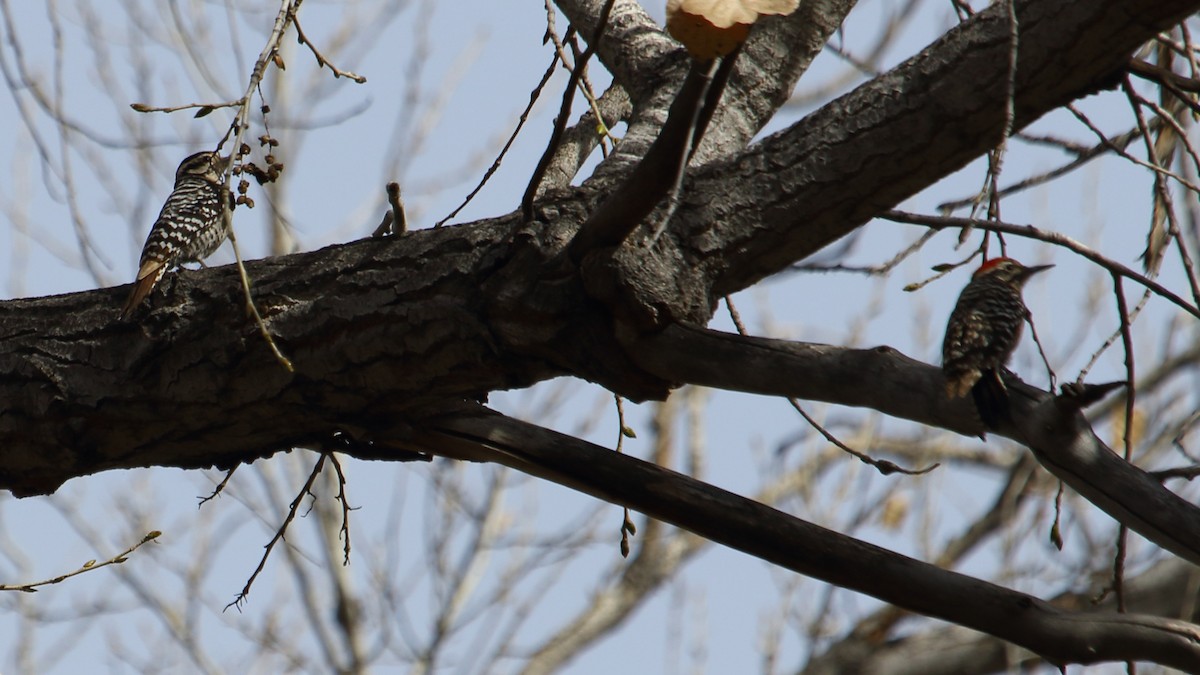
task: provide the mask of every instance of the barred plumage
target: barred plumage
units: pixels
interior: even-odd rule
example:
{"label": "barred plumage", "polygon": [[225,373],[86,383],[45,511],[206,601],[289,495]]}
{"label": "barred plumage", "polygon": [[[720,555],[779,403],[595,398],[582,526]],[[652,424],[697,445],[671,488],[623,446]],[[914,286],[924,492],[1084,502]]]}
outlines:
{"label": "barred plumage", "polygon": [[990,426],[1005,411],[1007,394],[1000,374],[1020,340],[1028,311],[1023,302],[1021,289],[1031,276],[1053,265],[1026,267],[1009,258],[997,258],[986,261],[974,274],[972,280],[963,290],[948,322],[943,348],[943,369],[946,395],[950,398],[962,397],[972,391],[982,419]]}
{"label": "barred plumage", "polygon": [[[186,262],[200,262],[215,251],[227,237],[233,196],[221,186],[222,177],[231,157],[221,157],[210,150],[193,154],[183,160],[176,171],[175,184],[148,236],[141,253],[139,269],[133,289],[122,311],[122,318],[128,318],[147,296],[168,270]],[[230,203],[222,204],[223,195]]]}

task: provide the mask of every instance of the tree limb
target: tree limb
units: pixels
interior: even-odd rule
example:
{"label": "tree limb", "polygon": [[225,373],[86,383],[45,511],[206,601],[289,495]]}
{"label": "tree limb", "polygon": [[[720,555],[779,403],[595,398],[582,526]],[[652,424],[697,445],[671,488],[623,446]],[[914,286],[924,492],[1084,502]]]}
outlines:
{"label": "tree limb", "polygon": [[[673,326],[657,335],[645,337],[630,345],[630,356],[648,371],[668,380],[776,396],[787,396],[869,408],[905,419],[977,436],[982,430],[970,399],[945,399],[941,369],[912,360],[888,347],[863,350],[742,336],[694,327]],[[1139,468],[1123,460],[1096,437],[1075,403],[1021,383],[1008,383],[1013,395],[1013,424],[993,431],[1028,447],[1043,466],[1113,518],[1180,557],[1200,566],[1200,509],[1179,497]]]}
{"label": "tree limb", "polygon": [[631,508],[790,570],[873,596],[900,607],[979,630],[1030,649],[1054,664],[1139,660],[1200,672],[1200,625],[1148,615],[1064,611],[1034,597],[936,567],[794,518],[777,510],[669,470],[556,432],[500,415],[479,406],[466,405],[427,420],[398,442],[401,447],[465,460],[496,462]]}
{"label": "tree limb", "polygon": [[[858,631],[812,659],[798,672],[804,675],[836,675],[850,672],[868,675],[973,675],[991,672],[1010,672],[1014,665],[1025,664],[1035,657],[1025,653],[1014,654],[1010,646],[998,639],[957,626],[939,626],[907,636],[882,642]],[[1129,611],[1196,621],[1196,587],[1200,580],[1200,570],[1179,560],[1165,560],[1127,582],[1126,598]],[[1069,591],[1048,601],[1055,606],[1070,610],[1093,608],[1115,611],[1116,603],[1112,594],[1099,604],[1087,595]]]}
{"label": "tree limb", "polygon": [[[1003,127],[1008,71],[1009,27],[1004,4],[995,4],[956,27],[910,60],[818,110],[790,128],[764,140],[732,162],[708,168],[697,176],[680,211],[681,234],[707,262],[721,269],[713,289],[717,297],[740,290],[827,245],[929,185],[928,174],[948,175],[996,145]],[[1086,3],[1038,0],[1016,0],[1021,32],[1015,108],[1015,128],[1021,128],[1061,105],[1116,84],[1135,48],[1200,7],[1196,0],[1110,0]],[[728,181],[730,175],[748,177],[745,181]]]}

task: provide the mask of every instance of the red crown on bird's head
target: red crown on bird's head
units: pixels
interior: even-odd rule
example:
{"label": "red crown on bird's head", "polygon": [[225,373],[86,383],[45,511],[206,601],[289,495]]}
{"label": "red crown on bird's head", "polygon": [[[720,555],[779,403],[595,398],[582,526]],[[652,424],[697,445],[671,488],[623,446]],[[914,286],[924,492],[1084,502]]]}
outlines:
{"label": "red crown on bird's head", "polygon": [[978,269],[973,273],[973,277],[978,277],[1006,263],[1010,263],[1021,267],[1021,264],[1014,259],[1007,257],[996,257],[984,261]]}

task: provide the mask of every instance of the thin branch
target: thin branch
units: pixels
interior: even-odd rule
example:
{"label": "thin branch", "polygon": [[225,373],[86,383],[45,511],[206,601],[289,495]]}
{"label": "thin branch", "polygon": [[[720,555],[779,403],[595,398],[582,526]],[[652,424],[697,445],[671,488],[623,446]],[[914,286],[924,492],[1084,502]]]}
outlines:
{"label": "thin branch", "polygon": [[261,335],[276,359],[289,373],[294,372],[294,365],[280,350],[265,323],[251,295],[251,284],[236,242],[236,237],[232,228],[230,228],[228,234],[235,255],[236,265],[246,301],[246,309],[254,319]]}
{"label": "thin branch", "polygon": [[1159,166],[1155,162],[1143,160],[1132,156],[1110,139],[1073,105],[1067,105],[1067,109],[1071,112],[1100,139],[1102,143],[1106,145],[1115,153],[1138,166],[1151,170],[1156,174],[1161,174],[1167,177],[1173,178],[1189,190],[1200,194],[1200,187],[1178,174]]}
{"label": "thin branch", "polygon": [[[1120,275],[1112,274],[1112,278],[1125,357],[1126,377],[1125,426],[1123,437],[1125,462],[1130,462],[1132,458],[1133,432],[1136,392],[1135,360],[1129,312]],[[1126,609],[1125,586],[1125,568],[1129,528],[1123,522],[1119,528],[1113,566],[1113,588],[1117,598],[1118,612],[1124,613]]]}
{"label": "thin branch", "polygon": [[[236,158],[242,155],[244,133],[248,130],[251,105],[255,91],[261,92],[260,85],[267,67],[276,59],[280,42],[289,22],[293,17],[302,0],[283,0],[270,34],[252,70],[244,95],[239,101],[240,108],[227,134],[218,145],[218,152],[232,132],[232,153]],[[288,372],[294,372],[293,364],[280,350],[271,335],[253,299],[250,281],[232,227],[228,227],[228,235],[234,254],[248,310],[254,319],[261,334],[277,360]],[[222,182],[222,191],[227,190],[235,162],[230,161]]]}
{"label": "thin branch", "polygon": [[14,585],[0,584],[0,591],[18,591],[31,593],[36,592],[38,587],[48,585],[57,584],[69,578],[107,566],[126,562],[128,555],[145,544],[158,538],[162,534],[158,529],[148,533],[137,543],[111,558],[98,563],[94,560],[86,562],[78,569],[46,580]]}
{"label": "thin branch", "polygon": [[[618,434],[615,452],[623,453],[623,442],[626,437],[635,438],[636,434],[626,423],[623,401],[622,396],[614,394],[615,404],[618,416]],[[629,509],[626,505],[623,510],[623,520],[620,529],[621,538],[620,543],[620,551],[623,558],[628,558],[630,551],[629,537],[636,534],[637,529],[631,518]]]}
{"label": "thin branch", "polygon": [[273,537],[264,547],[264,552],[257,567],[233,601],[226,605],[224,609],[226,610],[230,607],[236,607],[240,609],[247,599],[253,583],[257,577],[262,571],[274,547],[284,536],[289,526],[294,519],[301,503],[306,495],[312,495],[312,487],[316,478],[320,473],[329,454],[321,453],[305,484],[290,504],[287,515]]}
{"label": "thin branch", "polygon": [[[1109,336],[1100,347],[1095,350],[1087,362],[1080,370],[1075,380],[1076,384],[1081,384],[1089,372],[1098,362],[1101,356],[1115,343],[1117,339],[1122,337],[1122,328],[1120,324]],[[1137,304],[1129,314],[1126,320],[1131,323],[1138,317],[1146,306],[1152,295],[1151,291],[1147,289],[1143,293]]]}
{"label": "thin branch", "polygon": [[[1001,197],[1010,196],[1030,188],[1037,187],[1069,173],[1085,165],[1097,157],[1118,148],[1123,149],[1136,139],[1140,132],[1135,128],[1091,147],[1081,149],[1072,147],[1064,142],[1057,142],[1053,144],[1066,151],[1072,152],[1077,156],[1069,162],[1052,170],[1027,178],[1002,189],[997,193]],[[978,196],[940,203],[935,210],[944,213],[972,205]],[[1017,137],[1030,142],[1040,142],[1045,140],[1022,134]],[[1151,123],[1157,128],[1162,124],[1156,121]]]}
{"label": "thin branch", "polygon": [[559,57],[557,51],[550,65],[543,74],[542,78],[530,94],[529,102],[519,116],[517,124],[489,168],[485,172],[478,183],[457,207],[434,225],[435,228],[441,227],[467,206],[482,189],[494,173],[499,169],[504,158],[515,141],[524,125],[528,119],[533,107],[555,71]]}
{"label": "thin branch", "polygon": [[316,59],[320,67],[328,67],[333,73],[335,78],[344,77],[352,80],[357,83],[362,84],[366,82],[367,78],[348,71],[342,71],[323,56],[312,42],[307,37],[301,28],[298,18],[295,12],[299,5],[299,0],[294,7],[290,10],[289,17],[296,29],[297,33],[297,39],[300,44],[308,46],[310,50]]}
{"label": "thin branch", "polygon": [[[1151,215],[1151,225],[1147,240],[1147,247],[1143,255],[1144,268],[1147,273],[1157,275],[1164,256],[1164,249],[1167,244],[1179,230],[1173,202],[1164,175],[1173,153],[1165,153],[1165,157],[1160,156],[1140,105],[1134,93],[1130,79],[1127,75],[1122,81],[1122,89],[1136,118],[1146,151],[1148,165],[1162,169],[1153,173],[1154,205]],[[1193,278],[1193,298],[1200,306],[1200,289],[1196,288]]]}
{"label": "thin branch", "polygon": [[[1027,496],[1034,492],[1040,472],[1031,454],[1025,453],[1008,470],[1005,482],[999,491],[991,507],[957,535],[949,540],[933,563],[943,569],[951,569],[990,537],[1013,527],[1020,506]],[[885,606],[859,621],[843,642],[871,640],[873,636],[889,634],[899,622],[908,616],[906,612],[894,606]]]}
{"label": "thin branch", "polygon": [[1178,478],[1182,478],[1189,481],[1200,475],[1200,466],[1194,465],[1192,466],[1182,467],[1149,472],[1150,475],[1156,479],[1162,481]]}
{"label": "thin branch", "polygon": [[212,492],[208,495],[199,499],[198,509],[203,506],[203,504],[213,499],[223,492],[225,488],[240,464],[236,464],[227,470],[222,480],[217,484]]}
{"label": "thin branch", "polygon": [[[788,397],[789,404],[804,418],[806,422],[829,442],[841,450],[850,454],[862,462],[873,467],[885,476],[894,473],[913,475],[927,474],[941,465],[936,463],[922,469],[907,469],[887,460],[876,459],[867,454],[854,449],[839,439],[826,429],[804,410],[797,398],[793,397]],[[730,296],[726,296],[724,300],[732,321],[740,335],[745,336],[749,334]]]}
{"label": "thin branch", "polygon": [[1048,380],[1048,388],[1051,392],[1055,389],[1057,380],[1055,372],[1049,360],[1042,342],[1037,333],[1036,326],[1031,313],[1026,313],[1025,322],[1029,325],[1032,340],[1034,341],[1047,372]]}
{"label": "thin branch", "polygon": [[[547,13],[547,28],[546,37],[554,44],[556,53],[563,66],[570,74],[574,69],[571,61],[566,58],[566,47],[564,43],[564,39],[559,37],[555,28],[555,10],[550,0],[544,0]],[[581,78],[581,86],[579,90],[587,101],[592,113],[596,117],[603,136],[608,136],[609,130],[604,121],[598,98],[585,70]],[[578,37],[573,31],[569,30],[565,39],[570,42],[575,63],[581,62],[580,55],[582,51],[578,45]]]}
{"label": "thin branch", "polygon": [[557,148],[562,135],[566,128],[571,108],[571,104],[580,81],[584,74],[586,63],[595,52],[604,35],[615,0],[606,0],[594,36],[575,64],[565,89],[559,114],[556,118],[550,140],[532,175],[521,203],[521,208],[524,222],[530,222],[533,217],[533,203],[542,179]]}
{"label": "thin branch", "polygon": [[895,210],[879,213],[878,217],[895,222],[929,227],[937,229],[975,227],[990,231],[1011,234],[1052,244],[1068,249],[1093,262],[1112,273],[1116,273],[1141,285],[1200,319],[1200,310],[1160,284],[1060,233],[1042,231],[1031,225],[1020,225],[1001,222],[953,217],[924,215]]}
{"label": "thin branch", "polygon": [[1138,59],[1131,59],[1129,66],[1129,72],[1141,78],[1161,85],[1168,86],[1195,93],[1200,93],[1200,80],[1182,75],[1167,68]]}
{"label": "thin branch", "polygon": [[349,525],[350,511],[354,510],[348,503],[346,492],[347,481],[342,466],[334,453],[328,453],[327,455],[335,471],[338,483],[338,493],[335,500],[341,505],[342,519],[339,534],[343,541],[343,566],[348,565],[351,551],[351,541]]}
{"label": "thin branch", "polygon": [[137,112],[146,113],[158,112],[161,113],[171,113],[188,109],[199,109],[195,117],[202,117],[217,109],[226,108],[236,108],[242,104],[242,100],[236,100],[219,103],[192,103],[173,106],[152,106],[141,103],[131,103],[130,107]]}

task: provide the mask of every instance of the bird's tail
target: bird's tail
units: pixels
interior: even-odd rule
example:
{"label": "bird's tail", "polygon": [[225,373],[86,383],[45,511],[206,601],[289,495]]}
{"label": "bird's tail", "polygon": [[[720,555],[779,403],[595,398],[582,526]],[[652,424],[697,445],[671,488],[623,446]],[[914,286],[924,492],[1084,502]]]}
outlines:
{"label": "bird's tail", "polygon": [[953,372],[945,374],[945,393],[946,397],[952,399],[964,397],[969,392],[979,379],[979,372],[975,370],[967,370],[960,372]]}
{"label": "bird's tail", "polygon": [[149,260],[142,264],[129,297],[122,310],[121,319],[127,320],[153,289],[166,272],[166,263],[161,261]]}
{"label": "bird's tail", "polygon": [[1006,386],[997,370],[989,370],[984,373],[971,389],[972,396],[981,419],[985,426],[993,429],[999,426],[1001,421],[1011,421],[1009,406],[1009,398]]}

